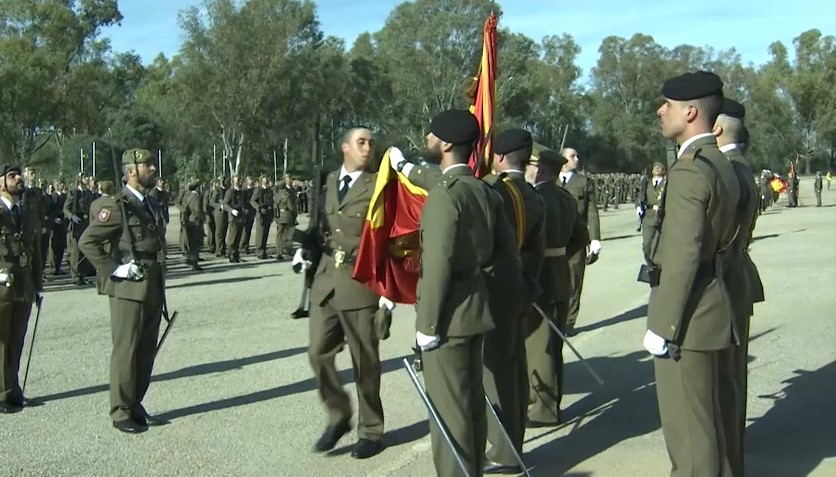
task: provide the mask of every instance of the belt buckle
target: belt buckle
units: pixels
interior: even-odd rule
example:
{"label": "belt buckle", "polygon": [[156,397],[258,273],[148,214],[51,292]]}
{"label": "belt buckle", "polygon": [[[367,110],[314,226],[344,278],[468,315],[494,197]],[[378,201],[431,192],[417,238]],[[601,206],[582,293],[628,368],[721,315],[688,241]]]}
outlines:
{"label": "belt buckle", "polygon": [[345,252],[341,250],[337,250],[334,254],[335,265],[338,269],[340,267],[343,262],[344,264],[345,258]]}

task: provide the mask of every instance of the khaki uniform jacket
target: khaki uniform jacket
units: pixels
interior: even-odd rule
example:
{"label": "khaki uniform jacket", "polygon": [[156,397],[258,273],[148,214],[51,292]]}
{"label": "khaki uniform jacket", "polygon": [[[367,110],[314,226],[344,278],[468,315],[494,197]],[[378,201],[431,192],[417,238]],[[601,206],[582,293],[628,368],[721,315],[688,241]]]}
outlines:
{"label": "khaki uniform jacket", "polygon": [[182,225],[186,225],[198,227],[202,226],[205,219],[204,213],[203,200],[202,196],[198,193],[194,191],[185,192],[182,202],[182,208],[181,219]]}
{"label": "khaki uniform jacket", "polygon": [[40,244],[41,228],[41,210],[37,207],[31,207],[21,204],[20,217],[20,223],[15,220],[11,211],[4,202],[0,200],[0,268],[10,274],[11,286],[0,286],[0,300],[5,301],[26,302],[33,303],[35,299],[35,292],[43,289],[42,256]]}
{"label": "khaki uniform jacket", "polygon": [[297,209],[297,197],[295,191],[291,190],[283,186],[277,188],[272,202],[275,204],[275,214],[274,216],[279,224],[288,224],[295,225],[296,223]]}
{"label": "khaki uniform jacket", "polygon": [[[567,182],[565,188],[576,200],[578,204],[578,211],[581,218],[588,228],[591,240],[600,240],[600,222],[597,208],[597,204],[594,184],[583,174],[575,171]],[[561,185],[559,177],[556,184]]]}
{"label": "khaki uniform jacket", "polygon": [[[315,275],[310,294],[312,304],[325,305],[330,300],[333,308],[339,311],[355,310],[378,306],[379,297],[361,283],[356,281],[352,277],[356,255],[374,187],[376,175],[364,172],[352,183],[342,203],[339,202],[337,193],[339,169],[328,174],[324,185],[321,217],[318,229],[318,244],[323,247],[323,254]],[[343,264],[337,265],[336,260],[337,255],[345,257]]]}
{"label": "khaki uniform jacket", "polygon": [[668,180],[662,201],[663,219],[658,245],[650,258],[661,270],[659,284],[651,289],[648,310],[648,329],[657,335],[688,350],[708,351],[722,349],[731,346],[734,326],[732,305],[721,268],[728,265],[728,261],[718,258],[721,250],[730,245],[735,236],[737,206],[740,196],[740,189],[732,165],[719,150],[713,135],[697,139],[684,150],[680,158],[668,171]]}
{"label": "khaki uniform jacket", "polygon": [[[90,218],[89,214],[90,206],[95,198],[93,193],[86,189],[82,190],[77,187],[75,189],[68,192],[63,208],[64,217],[69,219],[74,215],[78,216],[80,221],[77,227],[84,228],[89,222]],[[70,222],[69,227],[73,228],[77,226]]]}
{"label": "khaki uniform jacket", "polygon": [[468,167],[453,167],[439,177],[436,185],[430,187],[422,214],[420,225],[422,269],[418,284],[416,329],[426,335],[446,337],[463,337],[483,334],[495,328],[484,271],[495,257],[511,252],[517,263],[517,270],[522,270],[514,249],[513,234],[502,210],[502,199],[484,182],[475,178]]}
{"label": "khaki uniform jacket", "polygon": [[[229,213],[229,221],[234,221],[244,222],[246,218],[246,192],[243,188],[239,189],[235,189],[234,187],[230,187],[224,194],[223,203],[223,210]],[[234,208],[238,213],[237,217],[233,216],[231,212]]]}
{"label": "khaki uniform jacket", "polygon": [[[159,207],[149,195],[145,197],[153,213],[149,212],[144,204],[128,189],[124,188],[115,195],[102,197],[100,202],[101,208],[79,240],[79,248],[103,278],[103,292],[110,296],[133,301],[147,301],[153,297],[162,297],[165,259],[163,248],[165,220]],[[143,266],[145,278],[139,281],[124,280],[111,276],[119,265],[129,263],[133,256]],[[122,217],[119,202],[123,202],[127,215],[126,219]],[[123,226],[123,220],[128,222],[127,232]],[[107,244],[116,244],[110,248]]]}
{"label": "khaki uniform jacket", "polygon": [[728,282],[729,289],[735,291],[732,295],[739,319],[746,319],[753,314],[753,304],[764,301],[764,295],[763,286],[756,266],[749,255],[748,251],[758,216],[759,204],[759,194],[758,187],[751,179],[753,175],[751,168],[741,151],[735,148],[725,153],[734,168],[741,186],[741,197],[738,214],[738,224],[740,228],[734,243],[733,248],[736,254],[736,262],[729,270]]}
{"label": "khaki uniform jacket", "polygon": [[273,217],[273,191],[270,189],[266,189],[260,186],[259,186],[254,189],[250,202],[252,207],[258,216]]}

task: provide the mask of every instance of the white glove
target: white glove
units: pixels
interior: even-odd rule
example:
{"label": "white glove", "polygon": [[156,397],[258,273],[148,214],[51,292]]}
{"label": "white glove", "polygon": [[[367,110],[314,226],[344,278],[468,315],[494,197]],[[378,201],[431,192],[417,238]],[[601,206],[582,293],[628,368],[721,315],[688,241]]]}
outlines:
{"label": "white glove", "polygon": [[62,219],[60,218],[55,218],[54,221],[55,224],[59,224],[59,226],[62,222]]}
{"label": "white glove", "polygon": [[589,247],[590,247],[590,253],[596,255],[600,254],[602,247],[600,241],[596,240],[591,240]]}
{"label": "white glove", "polygon": [[440,336],[429,336],[417,331],[416,334],[416,341],[418,345],[422,351],[427,351],[431,350],[435,348],[439,345],[440,340]]}
{"label": "white glove", "polygon": [[292,266],[294,270],[298,270],[297,273],[300,273],[310,268],[312,264],[312,262],[304,259],[302,254],[303,254],[302,248],[296,249],[296,251],[292,260]]}
{"label": "white glove", "polygon": [[655,356],[664,356],[668,351],[667,343],[665,339],[657,335],[648,329],[644,337],[643,344],[644,348],[650,353]]}
{"label": "white glove", "polygon": [[398,148],[393,146],[390,151],[389,155],[390,159],[390,164],[397,169],[398,164],[405,162],[406,160],[402,153]]}
{"label": "white glove", "polygon": [[12,286],[8,283],[9,277],[9,273],[5,272],[0,272],[0,285],[5,286]]}
{"label": "white glove", "polygon": [[42,228],[42,235],[45,235],[47,232],[47,228]]}
{"label": "white glove", "polygon": [[116,268],[112,275],[113,277],[131,280],[140,277],[140,268],[136,263],[132,262],[130,263],[121,265]]}
{"label": "white glove", "polygon": [[235,217],[237,217],[239,214],[239,212],[235,209],[233,209],[229,212]]}
{"label": "white glove", "polygon": [[652,210],[653,208],[654,212],[658,212],[658,210],[659,206],[657,205],[653,205]]}
{"label": "white glove", "polygon": [[637,206],[636,209],[637,216],[641,216],[642,214],[642,210],[643,210],[641,206]]}
{"label": "white glove", "polygon": [[391,311],[396,307],[395,303],[390,300],[386,298],[381,296],[379,300],[379,308],[386,308],[390,311]]}
{"label": "white glove", "polygon": [[80,218],[76,215],[72,215],[70,219],[74,224],[78,224],[80,222]]}

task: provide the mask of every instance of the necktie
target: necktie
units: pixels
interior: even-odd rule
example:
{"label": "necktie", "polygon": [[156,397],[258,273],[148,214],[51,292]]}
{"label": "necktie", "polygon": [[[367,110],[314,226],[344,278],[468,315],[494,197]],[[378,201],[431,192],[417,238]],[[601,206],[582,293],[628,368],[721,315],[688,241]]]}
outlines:
{"label": "necktie", "polygon": [[15,203],[12,207],[11,210],[12,216],[17,225],[20,226],[21,223],[20,208],[19,204]]}
{"label": "necktie", "polygon": [[342,203],[349,188],[349,185],[352,179],[349,175],[345,175],[341,180],[341,185],[338,191],[338,199],[340,203]]}
{"label": "necktie", "polygon": [[563,185],[564,189],[567,183],[567,176],[563,176],[561,179],[562,183],[562,187]]}
{"label": "necktie", "polygon": [[146,210],[152,218],[156,218],[155,217],[152,207],[147,199],[143,199],[143,204]]}

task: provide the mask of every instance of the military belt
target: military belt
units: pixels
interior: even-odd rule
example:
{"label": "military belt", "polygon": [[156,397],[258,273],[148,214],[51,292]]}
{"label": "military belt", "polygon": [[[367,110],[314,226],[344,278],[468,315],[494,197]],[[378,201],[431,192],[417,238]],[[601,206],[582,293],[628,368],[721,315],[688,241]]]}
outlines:
{"label": "military belt", "polygon": [[[132,255],[134,260],[143,261],[152,261],[157,262],[159,257],[157,252],[136,252]],[[130,258],[131,254],[126,254],[124,258]]]}
{"label": "military belt", "polygon": [[20,255],[6,255],[0,256],[0,261],[7,263],[20,265],[21,267],[25,267],[29,262],[30,257],[26,254],[22,254]]}
{"label": "military belt", "polygon": [[549,258],[565,256],[567,252],[565,247],[556,247],[552,248],[545,248],[544,258]]}

